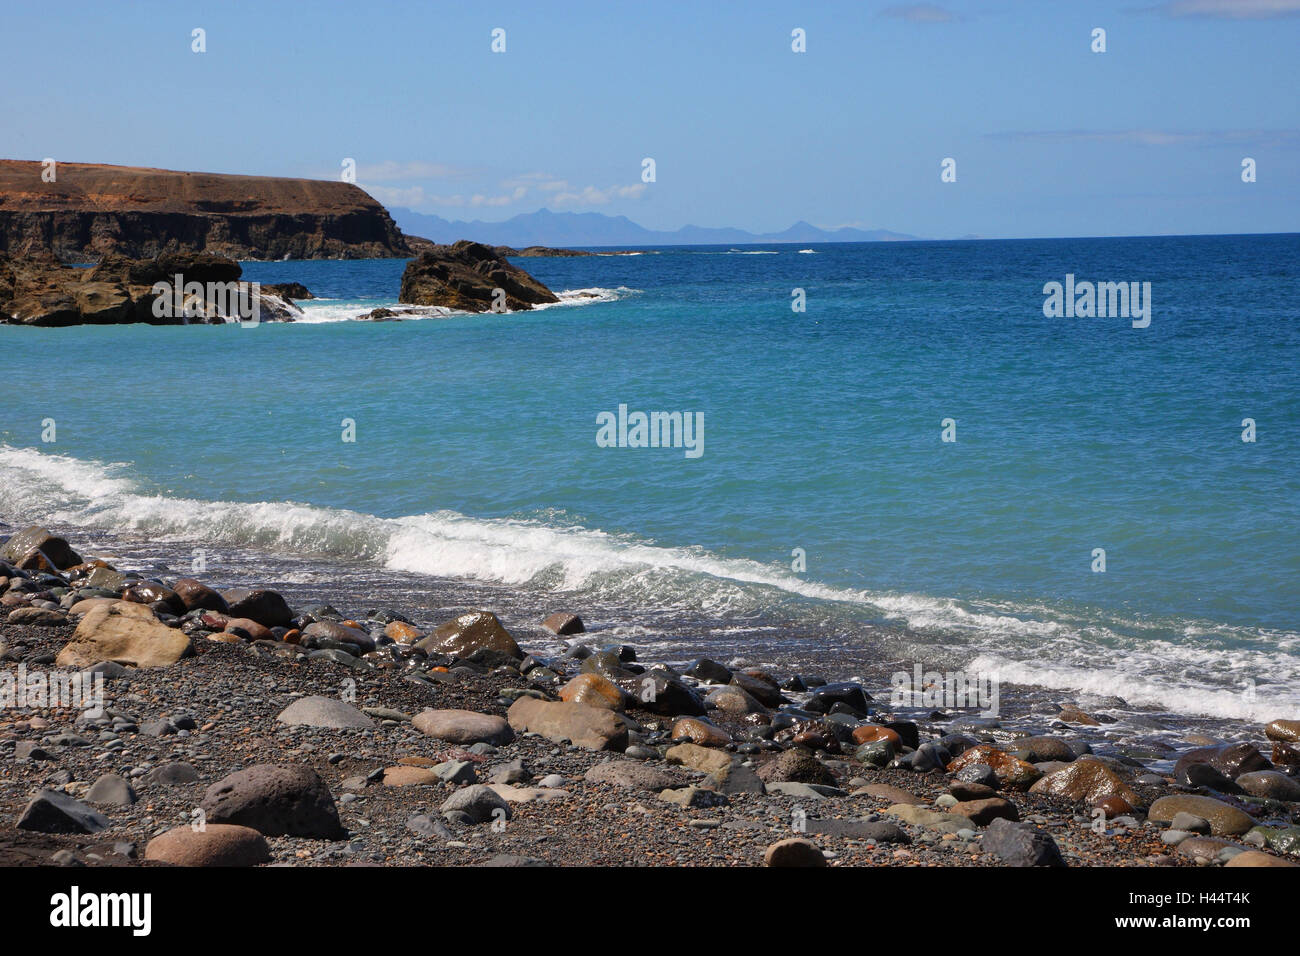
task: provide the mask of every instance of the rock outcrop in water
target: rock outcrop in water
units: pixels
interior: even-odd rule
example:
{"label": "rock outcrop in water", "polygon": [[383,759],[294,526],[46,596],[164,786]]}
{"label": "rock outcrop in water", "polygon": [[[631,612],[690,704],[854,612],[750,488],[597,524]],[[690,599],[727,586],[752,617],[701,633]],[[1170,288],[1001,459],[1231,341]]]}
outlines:
{"label": "rock outcrop in water", "polygon": [[[272,287],[257,289],[250,283],[239,281],[243,270],[238,262],[221,256],[199,253],[168,253],[145,261],[109,254],[90,270],[62,264],[49,251],[17,259],[0,254],[0,324],[58,327],[87,324],[119,324],[142,323],[165,325],[251,321],[292,321],[300,313],[287,298],[271,293]],[[174,285],[180,275],[183,297],[160,303],[156,283]],[[292,291],[310,292],[295,283]],[[193,293],[185,291],[193,283]]]}
{"label": "rock outcrop in water", "polygon": [[384,207],[357,186],[343,182],[202,173],[78,163],[57,163],[53,182],[43,181],[43,163],[0,159],[0,251],[13,255],[47,251],[64,261],[92,263],[108,252],[144,259],[168,252],[206,252],[241,259],[376,258],[408,256],[412,251]]}
{"label": "rock outcrop in water", "polygon": [[408,264],[402,278],[399,302],[422,306],[438,306],[478,313],[498,308],[513,311],[528,310],[539,304],[554,303],[560,301],[547,287],[524,271],[512,265],[492,247],[462,239],[451,246],[431,246]]}

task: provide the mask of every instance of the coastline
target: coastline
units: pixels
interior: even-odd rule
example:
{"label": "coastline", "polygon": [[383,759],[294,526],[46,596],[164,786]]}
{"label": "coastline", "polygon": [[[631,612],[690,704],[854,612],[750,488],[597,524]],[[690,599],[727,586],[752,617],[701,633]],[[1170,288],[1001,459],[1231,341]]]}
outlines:
{"label": "coastline", "polygon": [[[1161,797],[1207,796],[1206,786],[1177,782],[1175,759],[1217,740],[1197,733],[1197,720],[1162,729],[1184,737],[1182,748],[1162,750],[1104,713],[1058,712],[1042,689],[1004,687],[1000,719],[981,719],[970,709],[891,706],[887,676],[900,662],[879,660],[876,668],[817,660],[773,622],[756,622],[754,632],[771,627],[786,656],[726,653],[712,636],[718,622],[704,620],[675,647],[638,645],[633,629],[533,592],[283,556],[279,575],[265,563],[207,576],[221,589],[263,587],[282,592],[296,612],[325,603],[340,610],[321,621],[352,620],[372,636],[401,632],[404,640],[358,655],[217,630],[218,620],[185,622],[195,654],[160,668],[135,670],[108,683],[108,708],[122,713],[117,728],[88,726],[69,710],[6,712],[2,746],[12,769],[0,791],[0,847],[18,863],[66,850],[83,862],[116,865],[131,862],[102,852],[105,842],[133,842],[142,856],[149,839],[181,822],[215,782],[253,762],[307,765],[328,785],[350,838],[341,842],[283,836],[269,838],[275,862],[321,865],[361,861],[464,865],[535,860],[563,865],[762,864],[766,848],[787,838],[811,840],[833,865],[1004,865],[991,821],[1010,815],[1052,837],[1068,865],[1193,865],[1255,850],[1239,833],[1163,843],[1165,827],[1144,817]],[[691,693],[657,713],[624,696],[634,756],[568,746],[518,732],[510,744],[478,752],[431,738],[408,721],[427,707],[506,717],[517,692],[552,698],[583,670],[613,677],[660,663],[675,667],[670,681]],[[108,770],[123,773],[145,798],[131,807],[102,807],[112,825],[101,833],[60,837],[12,829],[25,804],[42,784],[77,795]],[[483,783],[518,759],[531,778],[511,773],[510,823],[502,830],[443,820],[438,807],[471,783],[463,767],[455,784],[425,777],[409,786],[385,785],[385,769],[468,762]],[[476,607],[493,611],[529,658],[431,661],[409,649],[437,627]],[[686,672],[691,654],[714,657],[749,694],[774,695],[742,714],[703,705],[693,714],[721,732],[681,764],[668,755],[685,732],[675,719],[719,690]],[[100,553],[169,585],[188,575],[176,544],[82,533],[69,540],[87,560]],[[361,732],[284,726],[276,718],[300,694],[337,699],[346,681],[355,681],[356,707],[383,708],[373,727]],[[74,631],[75,618],[64,625],[0,624],[6,670],[48,667]],[[817,689],[794,690],[796,675],[858,685],[872,700],[865,712],[842,708],[833,716],[805,709]],[[863,752],[852,731],[888,725],[918,736],[895,752],[917,770]],[[1296,804],[1220,794],[1215,798],[1232,810],[1247,810],[1279,832],[1294,824]],[[1233,769],[1250,774],[1270,754],[1263,727],[1242,724],[1230,750],[1264,749]],[[560,609],[582,615],[589,630],[560,639],[539,623]],[[1110,818],[1100,832],[1092,813],[1097,780],[1134,805],[1103,807]],[[151,776],[159,765],[188,763],[197,779],[167,786]],[[950,817],[953,804],[981,803],[967,810],[983,821],[960,826]],[[602,658],[601,647],[636,646],[635,661]],[[193,730],[141,732],[185,715],[193,719]],[[965,753],[967,762],[999,773],[945,773]],[[1045,773],[1062,784],[1062,794],[1029,789]],[[22,745],[35,745],[46,758],[14,760]],[[409,619],[414,632],[388,631],[396,617]],[[716,781],[719,757],[737,780]],[[536,785],[554,773],[565,779],[553,787]],[[1078,790],[1080,770],[1088,770],[1090,787]],[[750,778],[767,775],[765,795]]]}

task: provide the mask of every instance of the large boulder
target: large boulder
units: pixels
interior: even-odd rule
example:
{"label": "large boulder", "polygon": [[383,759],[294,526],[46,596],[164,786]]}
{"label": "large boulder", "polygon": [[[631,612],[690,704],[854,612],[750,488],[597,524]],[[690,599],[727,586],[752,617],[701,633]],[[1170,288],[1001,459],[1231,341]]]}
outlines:
{"label": "large boulder", "polygon": [[267,836],[287,835],[326,839],[339,839],[345,836],[332,795],[320,777],[307,766],[260,764],[232,773],[208,788],[201,805],[208,823],[227,823],[250,827]]}
{"label": "large boulder", "polygon": [[[437,306],[477,313],[490,311],[499,300],[509,311],[530,310],[534,305],[559,302],[558,298],[544,285],[524,271],[512,265],[491,247],[462,239],[452,245],[435,245],[408,263],[402,277],[399,299],[402,303],[424,306]],[[503,297],[497,298],[497,289],[503,290]]]}
{"label": "large boulder", "polygon": [[1234,780],[1243,773],[1273,769],[1271,763],[1251,743],[1242,743],[1228,745],[1198,748],[1187,752],[1180,756],[1174,767],[1174,776],[1178,779],[1184,778],[1192,764],[1206,764],[1230,780]]}
{"label": "large boulder", "polygon": [[98,832],[108,828],[109,820],[85,804],[60,791],[41,790],[25,806],[16,824],[17,829],[47,833],[73,834]]}
{"label": "large boulder", "polygon": [[167,666],[193,653],[191,640],[185,633],[162,624],[147,607],[122,602],[94,607],[81,621],[70,641],[57,655],[56,664],[61,667],[85,668],[103,661],[114,661],[120,664],[142,668]]}
{"label": "large boulder", "polygon": [[533,732],[555,742],[568,742],[595,751],[605,750],[624,751],[628,742],[628,728],[612,711],[574,703],[540,701],[531,697],[520,697],[510,708],[507,715],[510,726],[517,732]]}
{"label": "large boulder", "polygon": [[506,654],[519,660],[525,656],[515,641],[493,613],[483,610],[463,614],[439,626],[428,636],[414,645],[427,653],[442,653],[458,658],[466,658],[476,651],[484,648]]}

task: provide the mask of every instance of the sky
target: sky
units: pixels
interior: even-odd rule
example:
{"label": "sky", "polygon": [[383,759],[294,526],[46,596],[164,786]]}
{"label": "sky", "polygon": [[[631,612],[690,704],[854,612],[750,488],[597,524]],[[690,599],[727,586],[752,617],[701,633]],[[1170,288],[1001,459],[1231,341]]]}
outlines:
{"label": "sky", "polygon": [[[654,230],[693,224],[776,232],[802,219],[824,228],[882,228],[928,238],[1300,232],[1300,0],[955,0],[933,3],[622,2],[464,3],[242,1],[37,4],[0,0],[0,54],[10,80],[0,111],[0,156],[279,176],[339,178],[345,158],[356,161],[356,182],[383,203],[454,219],[500,220],[541,209],[624,215]],[[1244,158],[1255,159],[1256,182],[1241,181]],[[942,160],[955,159],[955,182],[942,182]],[[1105,29],[1105,52],[1092,51],[1096,28]],[[193,30],[203,29],[206,52],[194,53]],[[795,29],[805,31],[806,52],[792,50]],[[504,30],[505,52],[492,51],[495,29]],[[646,158],[654,159],[654,182],[642,181]]]}

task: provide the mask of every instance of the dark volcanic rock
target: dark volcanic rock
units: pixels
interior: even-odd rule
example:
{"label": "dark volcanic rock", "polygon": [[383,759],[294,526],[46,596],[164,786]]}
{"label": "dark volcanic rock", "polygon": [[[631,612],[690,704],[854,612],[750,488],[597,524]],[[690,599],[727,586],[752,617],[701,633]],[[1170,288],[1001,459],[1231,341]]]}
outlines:
{"label": "dark volcanic rock", "polygon": [[259,590],[235,589],[225,592],[222,596],[229,606],[229,615],[233,618],[248,618],[266,627],[290,627],[294,614],[282,596],[273,591]]}
{"label": "dark volcanic rock", "polygon": [[18,829],[49,833],[96,833],[109,827],[109,820],[85,804],[59,791],[43,790],[34,796],[24,809],[16,825]]}
{"label": "dark volcanic rock", "polygon": [[998,817],[991,822],[981,838],[982,847],[1007,866],[1024,867],[1041,866],[1062,867],[1066,865],[1054,840],[1048,834],[1029,824],[1012,822]]}
{"label": "dark volcanic rock", "polygon": [[345,836],[332,795],[320,777],[308,767],[260,764],[229,775],[209,788],[201,804],[208,822],[236,824],[251,827],[268,836],[288,835],[337,840]]}
{"label": "dark volcanic rock", "polygon": [[511,311],[532,309],[533,305],[558,302],[558,298],[541,283],[497,254],[491,247],[462,239],[452,246],[435,246],[408,263],[402,278],[399,299],[402,303],[425,306],[435,305],[477,313],[493,310],[496,288],[504,291],[503,307]]}

